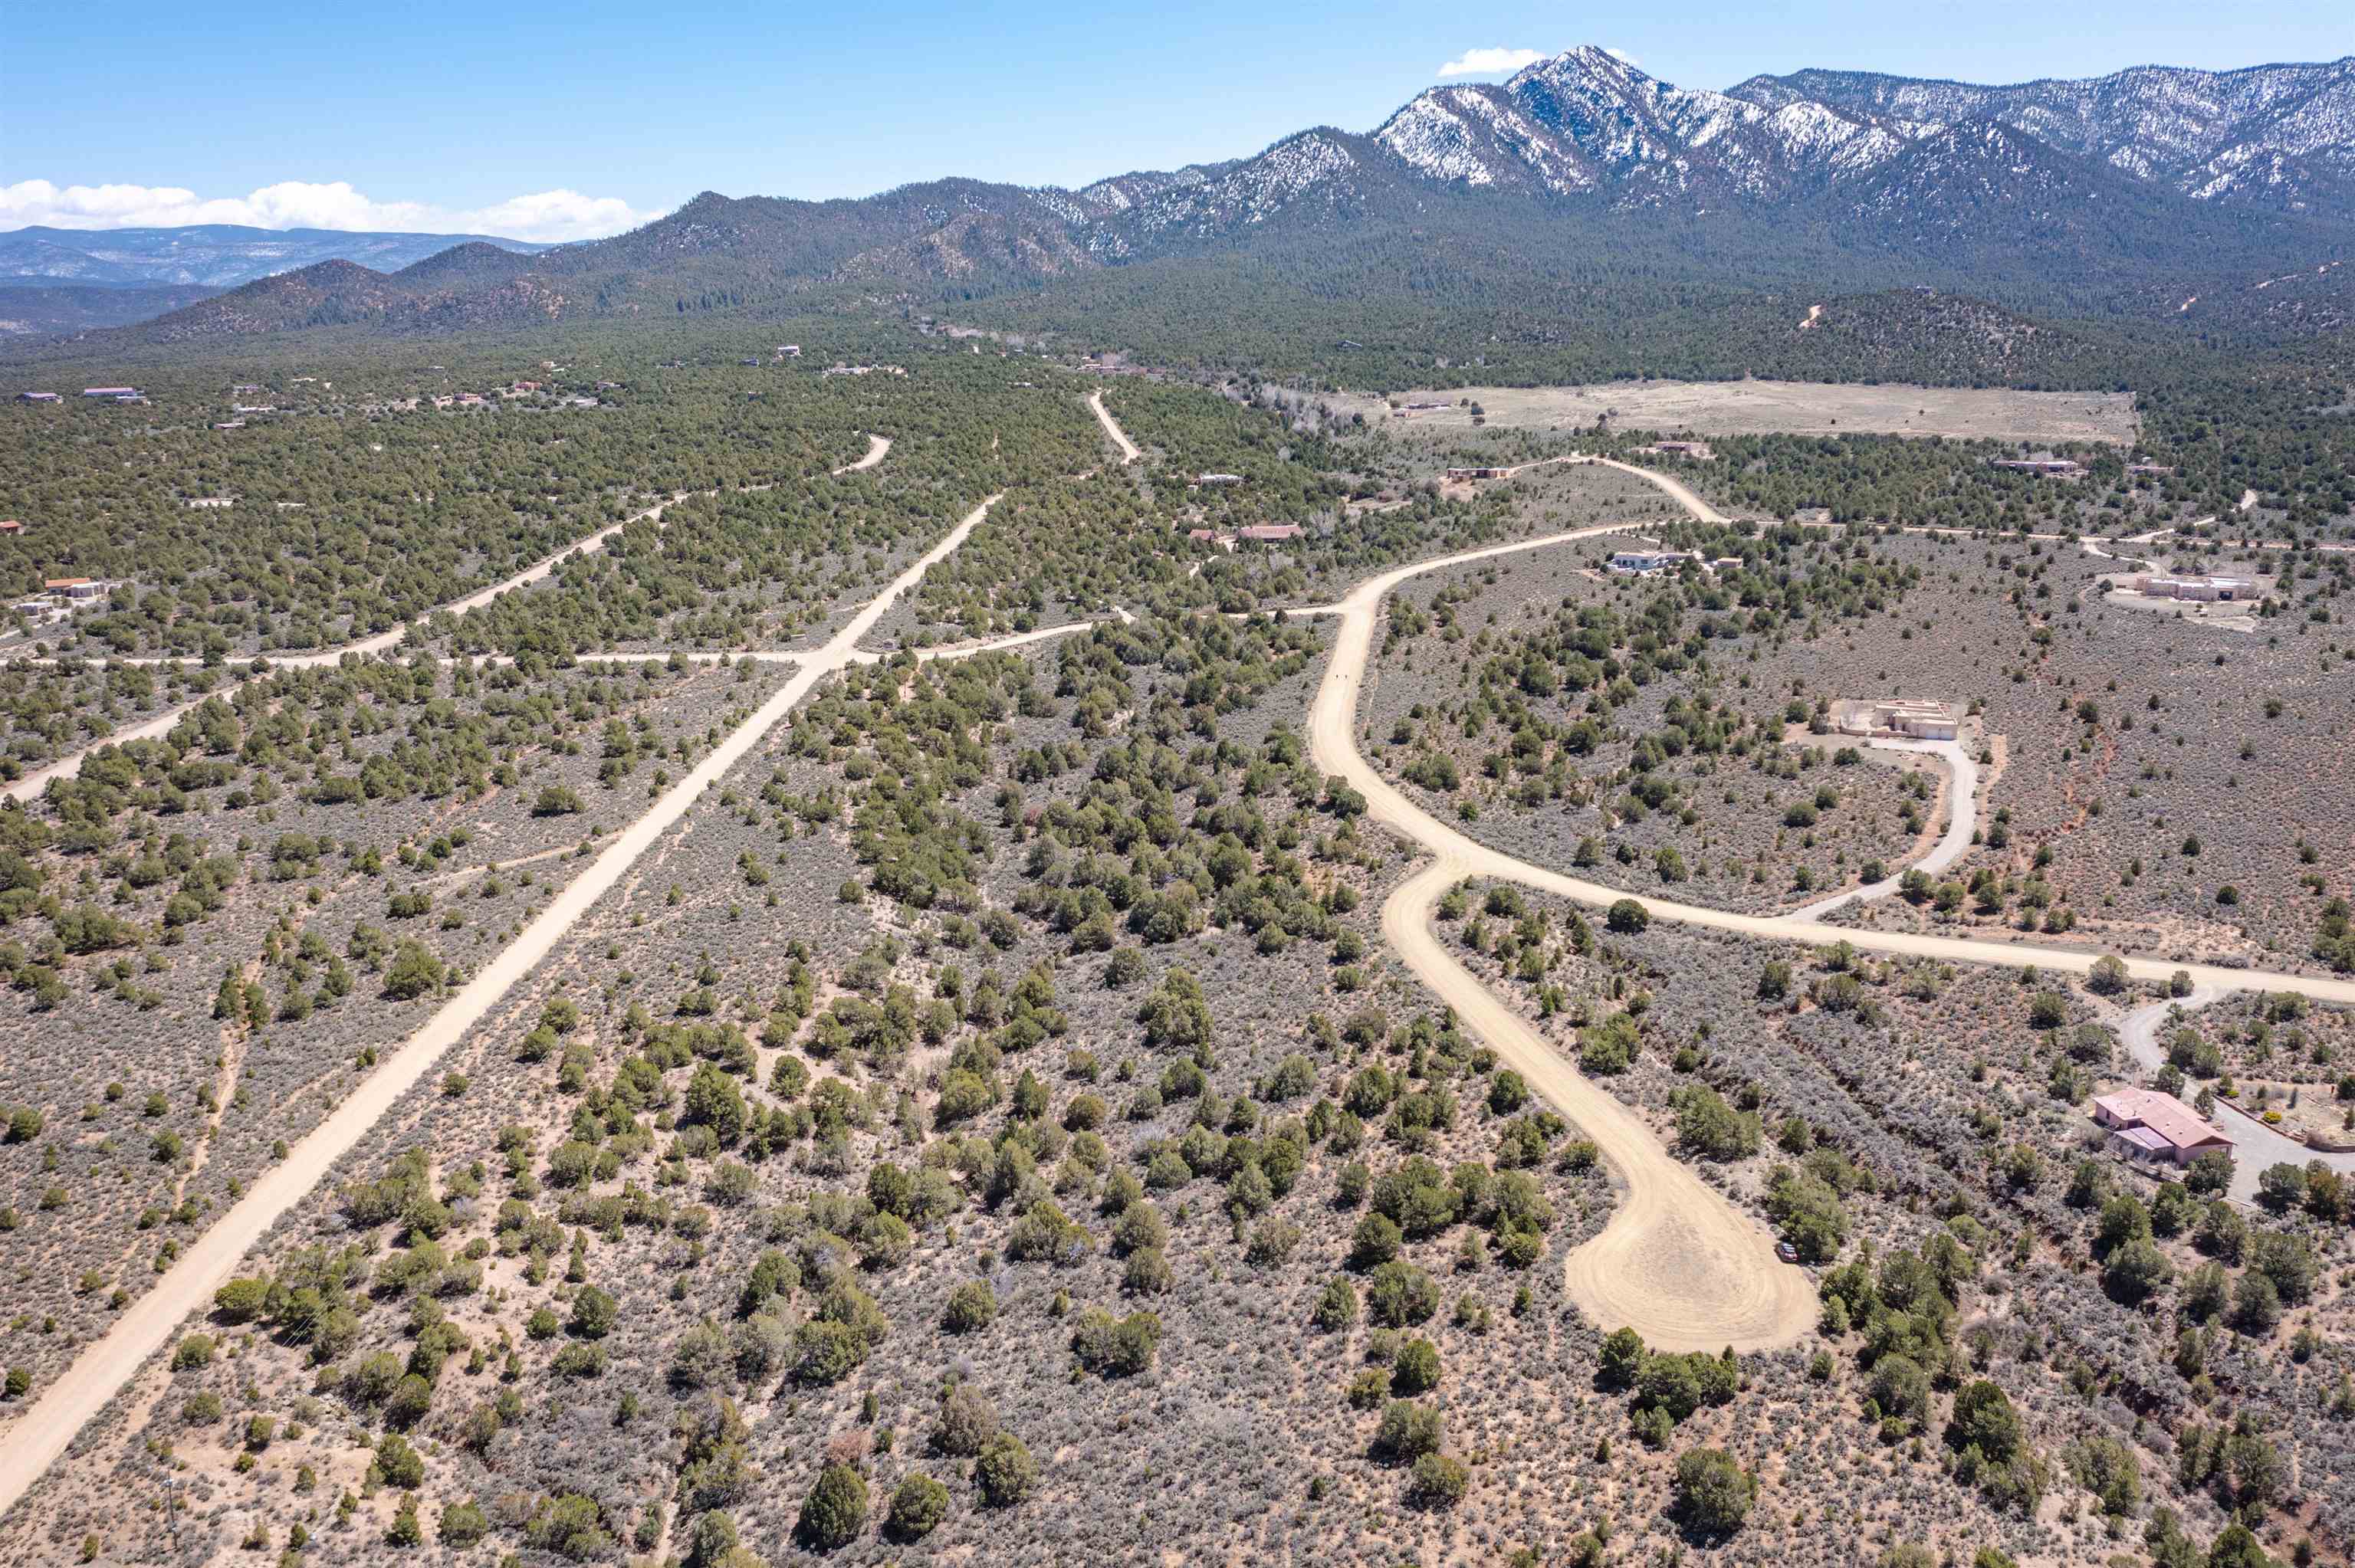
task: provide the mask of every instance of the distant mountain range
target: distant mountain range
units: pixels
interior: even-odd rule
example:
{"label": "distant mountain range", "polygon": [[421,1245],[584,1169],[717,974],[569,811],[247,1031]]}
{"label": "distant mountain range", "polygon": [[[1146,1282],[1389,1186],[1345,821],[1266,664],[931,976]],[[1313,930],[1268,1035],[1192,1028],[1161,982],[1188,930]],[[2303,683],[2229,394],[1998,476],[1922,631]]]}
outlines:
{"label": "distant mountain range", "polygon": [[101,286],[72,285],[0,287],[0,338],[44,338],[133,324],[212,298],[222,291],[203,285],[144,285]]}
{"label": "distant mountain range", "polygon": [[1676,87],[1593,47],[1533,63],[1499,85],[1449,85],[1421,93],[1368,134],[1315,127],[1231,162],[1120,175],[1075,191],[943,179],[852,202],[702,196],[628,235],[552,249],[473,239],[397,263],[407,236],[363,256],[345,235],[335,259],[271,275],[122,333],[123,340],[174,344],[332,324],[412,334],[567,319],[879,301],[939,311],[986,297],[1091,300],[1123,272],[1215,299],[1218,279],[1268,275],[1332,300],[1501,301],[1540,315],[1569,289],[1619,281],[1858,291],[1920,286],[1975,294],[2020,311],[2314,332],[2355,320],[2355,270],[2338,266],[2355,244],[2355,58],[2217,72],[2151,67],[2094,80],[1995,88],[1829,71],[1753,78],[1727,92]]}
{"label": "distant mountain range", "polygon": [[1952,160],[1981,143],[2009,166],[2089,160],[2134,182],[2204,203],[2355,219],[2355,56],[2328,64],[2268,66],[2227,72],[2145,66],[2095,79],[1988,87],[1821,69],[1753,78],[1724,93],[1669,86],[1600,48],[1580,48],[1526,68],[1502,85],[1435,88],[1410,102],[1375,132],[1375,140],[1432,179],[1537,186],[1560,194],[1602,192],[1618,202],[1785,197],[1830,186],[1872,193],[1890,172],[1910,162]]}
{"label": "distant mountain range", "polygon": [[229,224],[188,227],[85,230],[35,227],[0,233],[0,287],[69,284],[102,287],[202,286],[220,291],[328,260],[348,260],[382,270],[398,270],[459,243],[480,242],[524,256],[551,249],[546,245],[504,238],[416,233],[375,233],[312,229],[273,230]]}

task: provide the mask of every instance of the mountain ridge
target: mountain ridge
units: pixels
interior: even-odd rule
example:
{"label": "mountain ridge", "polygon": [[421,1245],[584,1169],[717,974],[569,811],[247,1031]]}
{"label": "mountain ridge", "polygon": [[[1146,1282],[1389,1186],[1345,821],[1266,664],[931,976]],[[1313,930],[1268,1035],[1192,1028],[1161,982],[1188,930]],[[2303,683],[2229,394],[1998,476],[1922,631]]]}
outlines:
{"label": "mountain ridge", "polygon": [[226,290],[329,260],[350,260],[393,271],[458,244],[485,244],[517,254],[538,254],[554,248],[547,244],[488,236],[306,228],[270,229],[235,224],[105,229],[73,229],[37,225],[0,232],[0,288],[64,284],[133,287],[198,285]]}
{"label": "mountain ridge", "polygon": [[1761,105],[1806,100],[1870,121],[1950,122],[1958,119],[1993,119],[2062,149],[2108,161],[2138,178],[2168,184],[2198,201],[2225,200],[2347,214],[2355,209],[2355,54],[2332,61],[2276,63],[2221,71],[2147,64],[2093,79],[2044,79],[2003,86],[1811,68],[1782,77],[1756,76],[1727,90],[1729,96]]}
{"label": "mountain ridge", "polygon": [[[465,238],[390,271],[311,270],[296,286],[261,281],[123,332],[165,343],[333,323],[413,333],[605,314],[738,309],[782,300],[887,299],[914,305],[1054,289],[1103,269],[1277,253],[1309,275],[1376,277],[1380,287],[1469,291],[1603,270],[1744,286],[1804,277],[1850,291],[1917,284],[1983,293],[2007,307],[2047,313],[2181,315],[2190,295],[2244,314],[2276,309],[2245,294],[2262,278],[2339,260],[2355,242],[2355,58],[2220,73],[2151,67],[2083,82],[1995,88],[1826,71],[1753,78],[1727,92],[1673,85],[1590,45],[1528,65],[1499,84],[1444,84],[1416,95],[1367,133],[1312,125],[1233,160],[1113,175],[1073,190],[950,177],[821,202],[702,192],[671,214],[624,234],[529,254]],[[2306,291],[2299,328],[2344,319],[2348,274],[2340,270]],[[2261,156],[2289,169],[2296,197],[2249,173]],[[2138,155],[2119,155],[2130,124]]]}

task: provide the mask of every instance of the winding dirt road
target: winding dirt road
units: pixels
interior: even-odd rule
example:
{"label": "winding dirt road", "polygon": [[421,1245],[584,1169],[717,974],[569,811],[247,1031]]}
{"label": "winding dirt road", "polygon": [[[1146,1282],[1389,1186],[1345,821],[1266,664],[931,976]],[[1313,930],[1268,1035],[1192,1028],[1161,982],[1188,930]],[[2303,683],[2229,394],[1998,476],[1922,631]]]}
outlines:
{"label": "winding dirt road", "polygon": [[1387,573],[1361,586],[1334,609],[1341,620],[1337,644],[1310,712],[1310,751],[1320,770],[1344,779],[1368,799],[1370,817],[1424,845],[1436,858],[1391,894],[1381,913],[1385,937],[1409,967],[1541,1096],[1596,1142],[1621,1189],[1621,1201],[1608,1225],[1567,1259],[1564,1285],[1583,1313],[1599,1330],[1633,1326],[1656,1348],[1673,1350],[1761,1349],[1796,1341],[1816,1320],[1814,1293],[1806,1275],[1776,1260],[1768,1232],[1671,1156],[1657,1136],[1629,1108],[1583,1075],[1450,956],[1432,929],[1432,909],[1447,889],[1467,875],[1502,875],[1543,885],[1547,875],[1465,838],[1409,801],[1365,762],[1355,739],[1356,709],[1382,599],[1401,581],[1437,567],[1622,531],[1632,524],[1614,524],[1465,553]]}
{"label": "winding dirt road", "polygon": [[[1369,578],[1337,605],[1294,612],[1338,616],[1337,645],[1310,711],[1310,747],[1318,767],[1364,795],[1371,817],[1429,849],[1434,860],[1393,893],[1381,912],[1386,937],[1407,964],[1538,1091],[1596,1140],[1625,1192],[1609,1225],[1565,1260],[1565,1287],[1597,1327],[1635,1326],[1656,1349],[1755,1349],[1791,1343],[1812,1324],[1817,1308],[1807,1276],[1775,1261],[1766,1231],[1671,1155],[1640,1118],[1572,1066],[1451,957],[1431,929],[1433,906],[1463,877],[1506,879],[1598,907],[1627,896],[1618,890],[1536,866],[1474,841],[1424,811],[1380,777],[1358,750],[1355,715],[1383,599],[1408,577],[1449,567],[1628,530],[1632,523],[1596,526],[1441,556]],[[601,853],[534,920],[182,1254],[173,1267],[0,1436],[0,1513],[16,1505],[80,1430],[211,1296],[273,1223],[328,1175],[333,1166],[516,983],[527,975],[645,850],[827,675],[879,656],[855,647],[900,594],[960,545],[1000,497],[992,495],[801,662],[786,683]],[[1832,928],[1797,916],[1750,916],[1703,906],[1645,900],[1651,917],[1753,937],[1946,959],[2087,972],[2094,952],[1922,934]],[[2183,968],[2204,991],[2290,990],[2321,1001],[2355,1005],[2355,981],[2127,959],[2136,978],[2157,981]],[[1723,519],[1678,480],[1631,464],[1589,459],[1646,479],[1703,521]],[[1085,630],[1082,623],[933,652],[949,658]],[[1089,402],[1128,461],[1140,454],[1102,406],[1100,391]]]}
{"label": "winding dirt road", "polygon": [[[1334,762],[1318,752],[1320,767],[1344,777],[1373,803],[1418,823],[1403,830],[1436,852],[1461,856],[1474,874],[1519,882],[1591,906],[1605,906],[1629,895],[1619,890],[1532,865],[1476,842],[1423,811],[1378,776],[1356,751],[1354,708],[1381,600],[1400,583],[1416,575],[1504,555],[1541,548],[1643,526],[1641,522],[1599,525],[1450,555],[1391,570],[1362,583],[1338,603],[1288,613],[1340,616],[1345,624],[1312,720],[1312,743],[1328,741]],[[1817,946],[1845,941],[1860,949],[1951,961],[2044,969],[2083,977],[2101,955],[2097,950],[1928,934],[1828,927],[1792,915],[1747,916],[1706,906],[1648,898],[1641,900],[1652,918]],[[2355,980],[2121,955],[2132,978],[2164,983],[2180,970],[2197,985],[2221,991],[2291,991],[2319,1001],[2355,1006]],[[1701,522],[1722,523],[1729,520],[1678,481],[1664,473],[1609,459],[1587,459],[1654,483]],[[1336,691],[1336,679],[1347,680],[1348,692]]]}
{"label": "winding dirt road", "polygon": [[401,1045],[183,1252],[172,1267],[75,1360],[0,1438],[0,1514],[14,1507],[81,1429],[171,1337],[189,1314],[200,1311],[272,1224],[326,1177],[333,1167],[514,984],[525,978],[647,849],[822,681],[858,659],[857,642],[923,571],[956,549],[1000,497],[993,494],[820,646],[807,654],[791,678],[643,815],[620,832],[512,941],[452,996]]}
{"label": "winding dirt road", "polygon": [[1674,1157],[1636,1113],[1583,1075],[1455,959],[1431,927],[1437,901],[1467,872],[1443,855],[1399,887],[1381,910],[1384,937],[1414,973],[1543,1098],[1598,1145],[1618,1187],[1618,1205],[1603,1231],[1569,1255],[1563,1274],[1567,1292],[1598,1330],[1634,1326],[1654,1350],[1716,1351],[1729,1345],[1744,1351],[1795,1342],[1815,1323],[1817,1310],[1812,1279],[1775,1258],[1772,1235]]}
{"label": "winding dirt road", "polygon": [[[1760,1347],[1791,1342],[1813,1321],[1814,1301],[1805,1276],[1775,1261],[1766,1231],[1671,1157],[1645,1123],[1572,1068],[1450,957],[1430,929],[1432,906],[1449,886],[1467,876],[1506,880],[1605,908],[1629,895],[1620,890],[1537,866],[1475,841],[1425,811],[1377,773],[1358,748],[1356,713],[1383,599],[1406,578],[1444,567],[1626,530],[1625,524],[1596,526],[1444,556],[1371,577],[1328,611],[1341,620],[1335,648],[1310,714],[1310,750],[1318,768],[1360,792],[1372,819],[1419,842],[1435,861],[1395,892],[1382,912],[1385,934],[1408,964],[1529,1083],[1596,1140],[1627,1194],[1606,1229],[1569,1258],[1564,1280],[1572,1298],[1599,1327],[1634,1326],[1654,1345],[1688,1348]],[[2087,974],[2098,952],[1925,934],[1831,927],[1802,916],[1750,916],[1710,907],[1646,899],[1649,917],[1761,938],[1824,946],[1844,941],[1866,951]],[[2217,991],[2295,991],[2316,1000],[2355,1005],[2355,981],[2130,958],[2126,966],[2136,979],[2159,982],[2184,969],[2197,985]],[[1700,509],[1707,507],[1674,481],[1615,462]]]}
{"label": "winding dirt road", "polygon": [[1949,771],[1946,803],[1947,823],[1938,842],[1920,860],[1879,881],[1818,900],[1790,913],[1789,919],[1816,922],[1850,905],[1887,897],[1899,890],[1904,872],[1916,869],[1932,875],[1949,868],[1970,848],[1977,827],[1978,777],[1977,763],[1960,741],[1915,741],[1880,739],[1867,743],[1878,749],[1931,755],[1941,758]]}

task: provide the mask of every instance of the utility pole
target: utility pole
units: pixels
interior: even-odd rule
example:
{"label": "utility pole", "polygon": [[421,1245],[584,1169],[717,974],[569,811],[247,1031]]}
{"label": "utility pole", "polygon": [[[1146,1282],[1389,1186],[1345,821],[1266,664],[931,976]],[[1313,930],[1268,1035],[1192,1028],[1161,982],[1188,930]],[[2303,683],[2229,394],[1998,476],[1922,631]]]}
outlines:
{"label": "utility pole", "polygon": [[171,1539],[169,1561],[177,1563],[180,1553],[181,1544],[178,1529],[178,1479],[167,1471],[160,1475],[158,1482],[163,1508]]}

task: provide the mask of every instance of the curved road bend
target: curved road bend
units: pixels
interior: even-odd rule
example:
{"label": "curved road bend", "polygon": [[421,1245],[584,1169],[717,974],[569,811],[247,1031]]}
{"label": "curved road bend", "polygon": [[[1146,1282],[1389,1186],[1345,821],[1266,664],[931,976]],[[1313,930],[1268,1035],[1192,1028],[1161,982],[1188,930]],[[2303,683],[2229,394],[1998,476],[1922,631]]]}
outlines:
{"label": "curved road bend", "polygon": [[505,948],[459,990],[279,1162],[266,1171],[99,1340],[93,1340],[0,1438],[0,1514],[15,1505],[76,1436],[167,1341],[190,1312],[201,1310],[273,1223],[325,1179],[332,1168],[515,983],[524,979],[646,850],[818,683],[854,660],[857,641],[927,568],[956,549],[1000,496],[993,495],[963,518],[942,541],[912,564],[801,664],[792,677],[649,810],[618,834]]}
{"label": "curved road bend", "polygon": [[1432,909],[1446,890],[1466,875],[1501,874],[1500,865],[1535,871],[1457,834],[1404,798],[1367,764],[1355,743],[1356,709],[1381,599],[1401,580],[1432,569],[1624,530],[1616,524],[1463,553],[1384,574],[1361,586],[1337,608],[1341,620],[1337,644],[1310,710],[1310,752],[1322,772],[1339,775],[1366,796],[1372,818],[1421,842],[1436,859],[1394,891],[1381,911],[1385,938],[1415,973],[1540,1094],[1596,1142],[1622,1188],[1621,1202],[1602,1232],[1570,1255],[1564,1285],[1588,1319],[1600,1330],[1634,1326],[1654,1347],[1670,1350],[1758,1349],[1793,1342],[1814,1323],[1817,1308],[1810,1279],[1775,1258],[1771,1235],[1667,1151],[1657,1136],[1628,1107],[1581,1074],[1449,955],[1431,928]]}
{"label": "curved road bend", "polygon": [[1951,867],[1971,846],[1977,828],[1978,778],[1977,762],[1959,741],[1907,741],[1891,739],[1868,742],[1877,749],[1930,755],[1943,760],[1948,771],[1947,824],[1936,844],[1919,860],[1883,879],[1815,902],[1789,913],[1786,918],[1816,922],[1850,905],[1886,897],[1898,891],[1903,874],[1913,869],[1934,874]]}
{"label": "curved road bend", "polygon": [[[1434,849],[1459,849],[1476,867],[1470,874],[1512,880],[1593,906],[1607,906],[1629,894],[1530,864],[1476,842],[1413,805],[1367,766],[1356,749],[1353,721],[1355,693],[1369,654],[1372,628],[1381,600],[1398,584],[1419,574],[1493,556],[1541,547],[1642,525],[1624,524],[1597,526],[1457,554],[1391,570],[1359,585],[1339,604],[1291,613],[1338,614],[1345,621],[1326,685],[1318,694],[1316,722],[1334,721],[1334,754],[1352,766],[1326,768],[1343,776],[1372,802],[1383,799],[1421,821],[1409,834]],[[1644,898],[1651,916],[1753,936],[1825,946],[1844,940],[1861,949],[1954,961],[2049,969],[2081,976],[2088,973],[2099,951],[1926,934],[1830,928],[1789,915],[1753,916],[1702,906]],[[2127,957],[2124,960],[2132,978],[2165,983],[2178,970],[2218,992],[2257,990],[2295,991],[2316,1001],[2355,1006],[2355,980]],[[1705,523],[1728,520],[1678,480],[1636,465],[1598,458],[1590,460],[1646,479]],[[1326,705],[1345,700],[1333,687],[1337,676],[1348,677],[1347,705],[1327,715]],[[1344,668],[1354,647],[1354,665]]]}
{"label": "curved road bend", "polygon": [[892,443],[889,437],[869,433],[869,450],[860,458],[847,464],[829,470],[829,477],[837,477],[849,473],[871,469],[879,464],[889,451]]}
{"label": "curved road bend", "polygon": [[[1511,1064],[1592,1135],[1631,1190],[1631,1198],[1600,1235],[1572,1255],[1565,1276],[1570,1291],[1600,1327],[1626,1322],[1660,1344],[1762,1345],[1789,1342],[1812,1320],[1813,1299],[1803,1275],[1775,1263],[1767,1234],[1668,1154],[1643,1123],[1574,1071],[1446,955],[1428,927],[1431,906],[1452,883],[1472,875],[1512,881],[1593,906],[1608,906],[1628,894],[1522,861],[1469,838],[1421,809],[1373,769],[1357,747],[1356,711],[1382,600],[1401,581],[1434,569],[1620,531],[1616,524],[1471,551],[1389,571],[1365,582],[1333,609],[1342,620],[1333,653],[1310,712],[1310,751],[1321,771],[1339,777],[1366,798],[1370,817],[1420,842],[1437,861],[1394,893],[1384,911],[1385,933],[1411,966]],[[1793,916],[1753,916],[1669,901],[1646,899],[1651,917],[1761,938],[1825,946],[1845,941],[1863,949],[1959,962],[2043,968],[2083,976],[2099,953],[1928,934],[1836,928]],[[2213,990],[2289,990],[2323,1001],[2355,1004],[2355,981],[2128,958],[2128,972],[2145,981],[2164,981],[2179,969]]]}
{"label": "curved road bend", "polygon": [[1444,853],[1398,888],[1381,909],[1384,937],[1414,973],[1541,1097],[1596,1143],[1617,1181],[1619,1203],[1602,1232],[1572,1252],[1565,1263],[1566,1291],[1598,1331],[1633,1326],[1654,1350],[1668,1351],[1759,1350],[1794,1343],[1816,1322],[1817,1308],[1812,1278],[1775,1258],[1772,1235],[1673,1156],[1636,1113],[1583,1075],[1455,960],[1432,929],[1432,909],[1468,869]]}

